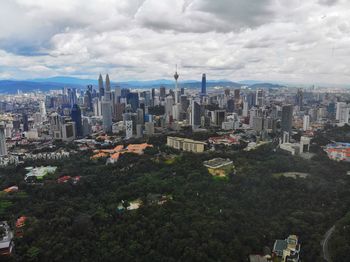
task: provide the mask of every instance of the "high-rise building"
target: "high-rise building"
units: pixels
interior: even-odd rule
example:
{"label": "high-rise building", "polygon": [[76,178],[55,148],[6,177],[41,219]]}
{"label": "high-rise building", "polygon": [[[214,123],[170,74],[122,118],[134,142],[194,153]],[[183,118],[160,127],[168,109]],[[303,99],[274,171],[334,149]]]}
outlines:
{"label": "high-rise building", "polygon": [[145,131],[146,135],[150,136],[154,134],[155,130],[154,127],[154,123],[152,122],[146,122],[145,125]]}
{"label": "high-rise building", "polygon": [[104,96],[104,87],[102,75],[100,73],[98,81],[99,89],[99,96],[100,98]]}
{"label": "high-rise building", "polygon": [[73,122],[75,122],[76,134],[77,137],[82,137],[83,135],[82,123],[82,119],[80,107],[76,104],[74,104],[71,111],[71,117]]}
{"label": "high-rise building", "polygon": [[235,101],[239,101],[240,99],[240,89],[235,89],[234,92],[234,97]]}
{"label": "high-rise building", "polygon": [[194,129],[198,128],[201,124],[201,110],[200,106],[196,101],[192,100],[191,111],[191,124],[193,129]]}
{"label": "high-rise building", "polygon": [[227,102],[227,111],[232,113],[233,111],[234,113],[235,107],[235,100],[233,99],[228,99]]}
{"label": "high-rise building", "polygon": [[76,131],[75,122],[68,122],[62,125],[62,140],[65,141],[73,141],[76,137]]}
{"label": "high-rise building", "polygon": [[130,121],[125,121],[126,133],[126,139],[129,139],[133,137],[133,121],[129,120]]}
{"label": "high-rise building", "polygon": [[262,107],[264,104],[264,91],[260,89],[259,88],[256,92],[256,105],[260,107]]}
{"label": "high-rise building", "polygon": [[179,92],[178,87],[178,82],[179,74],[177,72],[177,68],[176,71],[174,75],[175,83],[175,104],[178,104],[179,102],[179,94],[180,96]]}
{"label": "high-rise building", "polygon": [[201,89],[201,95],[204,96],[206,95],[206,74],[202,74],[202,78]]}
{"label": "high-rise building", "polygon": [[130,93],[128,94],[127,95],[127,103],[130,104],[133,111],[133,112],[137,112],[136,111],[139,106],[139,98],[138,93]]}
{"label": "high-rise building", "polygon": [[166,97],[166,88],[162,86],[160,88],[160,95],[159,95],[162,100]]}
{"label": "high-rise building", "polygon": [[300,88],[299,88],[296,95],[295,102],[296,105],[299,106],[300,109],[302,109],[303,105],[303,90]]}
{"label": "high-rise building", "polygon": [[291,105],[286,105],[282,107],[282,114],[281,127],[281,131],[283,132],[287,132],[291,133],[292,129],[293,117],[293,106]]}
{"label": "high-rise building", "polygon": [[0,156],[6,156],[7,154],[6,138],[5,135],[5,125],[2,121],[0,124]]}
{"label": "high-rise building", "polygon": [[47,115],[46,110],[45,101],[40,101],[40,109],[39,107],[41,117],[43,121],[46,120],[46,113]]}
{"label": "high-rise building", "polygon": [[346,102],[337,102],[336,105],[336,120],[340,123],[349,123],[349,118],[350,114],[349,113],[350,109]]}
{"label": "high-rise building", "polygon": [[103,130],[106,132],[112,132],[112,120],[113,116],[112,112],[111,89],[109,76],[107,73],[106,78],[106,87],[102,101],[102,106],[101,104],[102,109],[103,125]]}
{"label": "high-rise building", "polygon": [[225,121],[226,115],[226,111],[224,110],[215,110],[214,114],[215,122],[214,121],[215,125],[216,126],[221,127],[223,122]]}
{"label": "high-rise building", "polygon": [[310,124],[310,116],[308,115],[304,115],[303,120],[303,131],[305,131],[309,130]]}
{"label": "high-rise building", "polygon": [[29,126],[28,115],[25,113],[24,112],[22,116],[23,126],[23,131],[25,132],[29,131]]}

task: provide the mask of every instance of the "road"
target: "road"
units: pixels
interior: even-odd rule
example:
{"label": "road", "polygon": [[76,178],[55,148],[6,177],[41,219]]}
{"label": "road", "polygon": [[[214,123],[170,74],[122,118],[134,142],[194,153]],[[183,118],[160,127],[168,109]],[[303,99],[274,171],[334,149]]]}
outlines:
{"label": "road", "polygon": [[322,247],[323,257],[327,262],[332,262],[331,255],[330,257],[328,243],[335,229],[335,225],[334,225],[325,233],[324,238],[321,243]]}

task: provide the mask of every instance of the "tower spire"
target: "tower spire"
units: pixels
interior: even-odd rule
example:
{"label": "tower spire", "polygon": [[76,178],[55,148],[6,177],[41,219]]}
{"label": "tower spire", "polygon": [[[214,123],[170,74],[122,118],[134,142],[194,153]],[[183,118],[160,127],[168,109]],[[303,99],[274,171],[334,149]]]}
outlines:
{"label": "tower spire", "polygon": [[176,70],[174,75],[175,83],[175,104],[178,104],[178,94],[179,96],[178,87],[178,82],[179,74],[177,72],[177,63],[176,66]]}

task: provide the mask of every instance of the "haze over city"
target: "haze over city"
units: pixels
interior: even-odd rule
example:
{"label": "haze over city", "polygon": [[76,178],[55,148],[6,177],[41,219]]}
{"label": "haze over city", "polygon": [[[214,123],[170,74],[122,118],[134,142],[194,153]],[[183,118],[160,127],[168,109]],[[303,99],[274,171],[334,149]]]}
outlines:
{"label": "haze over city", "polygon": [[94,79],[99,73],[108,72],[118,81],[159,79],[164,78],[171,79],[176,64],[178,64],[182,79],[199,79],[202,72],[206,72],[209,79],[225,79],[235,81],[252,79],[253,80],[308,84],[347,84],[350,79],[350,40],[349,36],[350,28],[350,2],[345,0],[282,1],[278,0],[263,0],[255,1],[237,0],[233,2],[228,0],[211,1],[207,0],[99,0],[77,1],[63,0],[59,1],[15,0],[2,0],[0,11],[0,79],[26,79],[56,76],[71,76]]}

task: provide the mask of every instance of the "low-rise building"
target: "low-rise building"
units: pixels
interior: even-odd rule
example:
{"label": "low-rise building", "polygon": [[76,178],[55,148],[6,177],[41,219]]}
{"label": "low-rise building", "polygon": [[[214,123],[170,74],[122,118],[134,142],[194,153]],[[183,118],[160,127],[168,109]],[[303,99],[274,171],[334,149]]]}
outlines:
{"label": "low-rise building", "polygon": [[201,153],[205,151],[206,142],[197,141],[190,139],[183,138],[177,137],[172,137],[168,136],[167,139],[167,146],[180,150],[186,151],[188,152]]}
{"label": "low-rise building", "polygon": [[295,235],[290,235],[287,239],[283,240],[276,240],[274,244],[273,251],[273,256],[281,258],[281,262],[299,262],[300,246],[299,242],[298,241],[298,237]]}
{"label": "low-rise building", "polygon": [[35,168],[31,167],[26,168],[28,172],[25,176],[25,181],[28,182],[34,182],[42,180],[47,175],[55,173],[57,167],[53,166],[48,166],[46,167],[39,167]]}
{"label": "low-rise building", "polygon": [[14,235],[10,228],[10,227],[6,221],[2,221],[1,220],[0,225],[1,230],[2,228],[3,234],[0,238],[0,256],[8,256],[12,254],[12,250],[14,245],[13,240]]}
{"label": "low-rise building", "polygon": [[228,159],[219,158],[215,158],[204,162],[204,166],[208,168],[208,172],[212,175],[215,176],[224,177],[226,176],[234,170],[234,168],[233,161],[232,161]]}
{"label": "low-rise building", "polygon": [[324,149],[330,159],[338,161],[343,161],[350,162],[350,143],[334,143],[326,146],[325,149]]}

